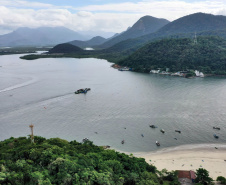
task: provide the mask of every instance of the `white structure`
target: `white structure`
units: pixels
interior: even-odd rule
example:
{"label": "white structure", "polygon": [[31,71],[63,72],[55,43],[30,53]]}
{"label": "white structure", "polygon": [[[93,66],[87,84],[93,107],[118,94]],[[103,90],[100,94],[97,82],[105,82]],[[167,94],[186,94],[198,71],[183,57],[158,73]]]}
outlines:
{"label": "white structure", "polygon": [[160,70],[151,70],[150,73],[152,73],[156,74],[160,72]]}
{"label": "white structure", "polygon": [[195,70],[195,73],[197,77],[204,77],[204,74],[203,73],[198,71],[199,70]]}

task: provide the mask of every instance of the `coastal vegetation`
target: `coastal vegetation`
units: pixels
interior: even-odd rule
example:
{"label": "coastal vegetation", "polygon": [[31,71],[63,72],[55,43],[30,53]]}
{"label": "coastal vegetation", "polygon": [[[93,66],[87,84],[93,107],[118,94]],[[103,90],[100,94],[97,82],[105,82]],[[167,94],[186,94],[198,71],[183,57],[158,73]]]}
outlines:
{"label": "coastal vegetation", "polygon": [[193,39],[186,38],[180,39],[162,39],[162,40],[150,43],[140,49],[125,59],[118,62],[119,65],[128,66],[134,68],[135,71],[140,71],[144,72],[153,69],[161,68],[162,69],[169,68],[172,72],[176,71],[187,70],[198,70],[209,74],[213,74],[226,75],[226,40],[218,37],[199,37],[196,44]]}
{"label": "coastal vegetation", "polygon": [[178,184],[176,173],[165,170],[158,172],[155,166],[147,164],[143,158],[137,158],[132,155],[128,155],[111,150],[107,150],[103,147],[95,146],[91,141],[86,140],[82,143],[75,141],[69,142],[65,140],[57,138],[46,139],[38,136],[34,136],[34,143],[32,143],[30,138],[23,137],[6,139],[6,140],[0,142],[0,184],[34,184],[32,185],[39,184],[45,185],[56,184],[116,184],[118,185],[123,184],[129,185],[138,184],[148,184],[153,185],[166,184]]}
{"label": "coastal vegetation", "polygon": [[[206,74],[219,75],[226,75],[226,40],[219,37],[207,36],[209,37],[198,37],[195,43],[193,38],[177,38],[179,39],[172,38],[168,38],[151,42],[137,50],[131,51],[120,51],[119,47],[117,52],[115,46],[114,46],[105,50],[86,51],[74,46],[67,44],[58,45],[51,50],[49,54],[41,55],[30,55],[22,57],[24,59],[30,59],[60,57],[90,58],[91,57],[106,59],[111,62],[113,62],[122,66],[127,66],[134,69],[132,71],[145,72],[150,72],[150,70],[159,68],[163,70],[169,68],[171,72],[181,71],[186,70],[192,71],[197,70],[201,71]],[[65,53],[65,47],[67,51]],[[128,54],[134,52],[130,55]]]}
{"label": "coastal vegetation", "polygon": [[[11,185],[15,184],[20,185],[32,184],[33,185],[70,184],[82,184],[80,185],[90,184],[103,185],[101,184],[122,185],[157,185],[161,184],[166,185],[180,185],[177,175],[177,171],[169,171],[165,169],[158,171],[155,166],[149,164],[142,158],[135,158],[132,154],[128,155],[100,146],[94,145],[90,140],[86,139],[81,143],[74,140],[69,142],[59,138],[54,138],[48,139],[38,136],[34,136],[34,141],[33,143],[30,136],[28,137],[10,138],[0,142],[0,184],[5,185]],[[212,184],[213,180],[206,169],[200,168],[196,170],[197,179],[194,181],[198,184]],[[220,176],[215,179],[225,185],[226,180],[225,177]]]}
{"label": "coastal vegetation", "polygon": [[0,55],[4,55],[17,54],[36,53],[38,51],[47,51],[51,48],[47,47],[12,47],[14,48],[8,47],[3,47],[1,48],[0,46]]}
{"label": "coastal vegetation", "polygon": [[197,176],[195,180],[195,182],[200,184],[201,185],[207,185],[212,184],[213,180],[210,176],[209,178],[209,173],[206,169],[200,168],[196,171],[196,176]]}

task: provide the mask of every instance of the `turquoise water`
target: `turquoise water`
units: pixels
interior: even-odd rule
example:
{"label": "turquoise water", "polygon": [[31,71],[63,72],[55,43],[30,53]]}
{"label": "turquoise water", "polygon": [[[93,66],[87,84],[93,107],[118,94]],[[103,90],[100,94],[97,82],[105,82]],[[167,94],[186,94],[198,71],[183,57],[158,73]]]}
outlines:
{"label": "turquoise water", "polygon": [[[151,74],[146,74],[131,72],[121,72],[110,67],[112,64],[104,60],[96,59],[72,59],[68,58],[48,59],[41,59],[32,61],[28,61],[19,59],[19,55],[0,56],[0,108],[0,141],[12,137],[26,136],[30,134],[29,124],[34,124],[34,134],[49,138],[54,137],[59,137],[64,139],[81,141],[86,137],[93,141],[96,145],[109,145],[119,150],[129,152],[146,152],[160,149],[154,144],[157,139],[161,144],[161,148],[178,146],[188,144],[217,143],[222,144],[226,142],[226,78],[214,77],[187,79],[183,78]],[[76,95],[72,93],[78,89],[88,87],[92,89],[86,95],[82,94]],[[153,129],[148,126],[153,123],[159,128]],[[217,140],[213,136],[215,132],[221,137]],[[212,126],[219,126],[221,130],[213,130]],[[163,135],[159,129],[163,129],[166,131]],[[181,130],[181,134],[175,132],[175,129]],[[125,144],[120,144],[124,138]]]}

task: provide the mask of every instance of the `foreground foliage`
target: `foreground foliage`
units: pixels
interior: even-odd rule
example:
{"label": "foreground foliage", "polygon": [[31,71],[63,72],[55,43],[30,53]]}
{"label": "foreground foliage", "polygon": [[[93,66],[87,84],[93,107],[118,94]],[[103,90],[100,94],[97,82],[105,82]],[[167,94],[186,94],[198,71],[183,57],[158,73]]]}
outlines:
{"label": "foreground foliage", "polygon": [[79,143],[75,141],[68,142],[68,141],[57,138],[47,139],[35,136],[35,143],[31,143],[30,139],[25,137],[15,138],[11,138],[4,141],[0,142],[0,184],[38,184],[42,185],[59,184],[118,184],[116,185],[125,184],[164,184],[163,180],[174,181],[176,176],[171,173],[167,172],[165,176],[159,177],[155,166],[147,164],[143,158],[138,158],[114,151],[115,150],[105,150],[101,147],[93,145],[91,141],[87,141],[84,143]]}
{"label": "foreground foliage", "polygon": [[205,185],[207,185],[212,184],[213,180],[210,176],[209,178],[209,173],[206,169],[200,168],[196,170],[196,176],[197,176],[195,180],[195,182]]}
{"label": "foreground foliage", "polygon": [[218,176],[216,180],[216,181],[220,181],[221,184],[226,184],[226,178],[222,176]]}

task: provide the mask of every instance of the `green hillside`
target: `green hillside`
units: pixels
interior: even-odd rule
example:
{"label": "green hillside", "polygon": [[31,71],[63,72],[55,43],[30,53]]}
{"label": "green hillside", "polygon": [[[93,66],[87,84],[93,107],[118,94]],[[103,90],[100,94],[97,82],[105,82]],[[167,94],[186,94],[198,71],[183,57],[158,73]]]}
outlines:
{"label": "green hillside", "polygon": [[106,41],[108,40],[104,38],[99,36],[95,36],[97,37],[94,37],[91,39],[87,41],[73,40],[75,41],[68,42],[71,44],[75,46],[77,46],[81,48],[92,47],[96,45],[99,45],[105,42]]}
{"label": "green hillside", "polygon": [[162,35],[171,35],[181,33],[197,32],[210,31],[214,30],[225,29],[226,27],[226,16],[219,15],[215,15],[202,13],[196,13],[194,14],[193,14],[182,17],[159,29],[158,33]]}
{"label": "green hillside", "polygon": [[56,45],[56,46],[49,50],[49,53],[72,53],[81,52],[84,50],[78,47],[68,43],[65,43],[63,44]]}
{"label": "green hillside", "polygon": [[83,143],[79,143],[75,141],[68,142],[68,141],[57,138],[47,139],[35,136],[34,139],[35,143],[31,143],[30,139],[25,137],[15,138],[11,138],[0,142],[0,184],[5,185],[49,185],[53,184],[60,185],[120,185],[136,185],[134,184],[144,185],[151,184],[149,185],[169,184],[168,182],[164,182],[164,180],[170,181],[175,185],[179,184],[178,183],[175,172],[159,172],[159,177],[155,166],[147,164],[143,158],[138,158],[114,151],[115,150],[107,150],[102,147],[95,146],[88,140]]}
{"label": "green hillside", "polygon": [[194,43],[194,39],[185,38],[177,39],[162,39],[162,40],[150,43],[140,49],[125,59],[118,62],[121,65],[132,67],[137,71],[150,71],[150,69],[155,69],[160,68],[164,69],[169,67],[171,71],[176,71],[190,69],[194,70],[197,69],[207,73],[222,74],[226,74],[226,40],[222,39],[218,37],[197,37],[197,44]]}
{"label": "green hillside", "polygon": [[125,40],[114,45],[109,48],[107,48],[107,50],[109,49],[113,52],[117,52],[119,49],[124,52],[129,53],[129,51],[132,51],[140,46],[152,41],[157,40],[159,40],[165,38],[193,38],[196,31],[198,37],[199,36],[219,36],[225,38],[226,38],[226,16],[216,16],[209,14],[200,13],[197,13],[182,17],[174,21],[167,24],[161,28],[157,31],[153,33],[148,34],[132,39]]}

